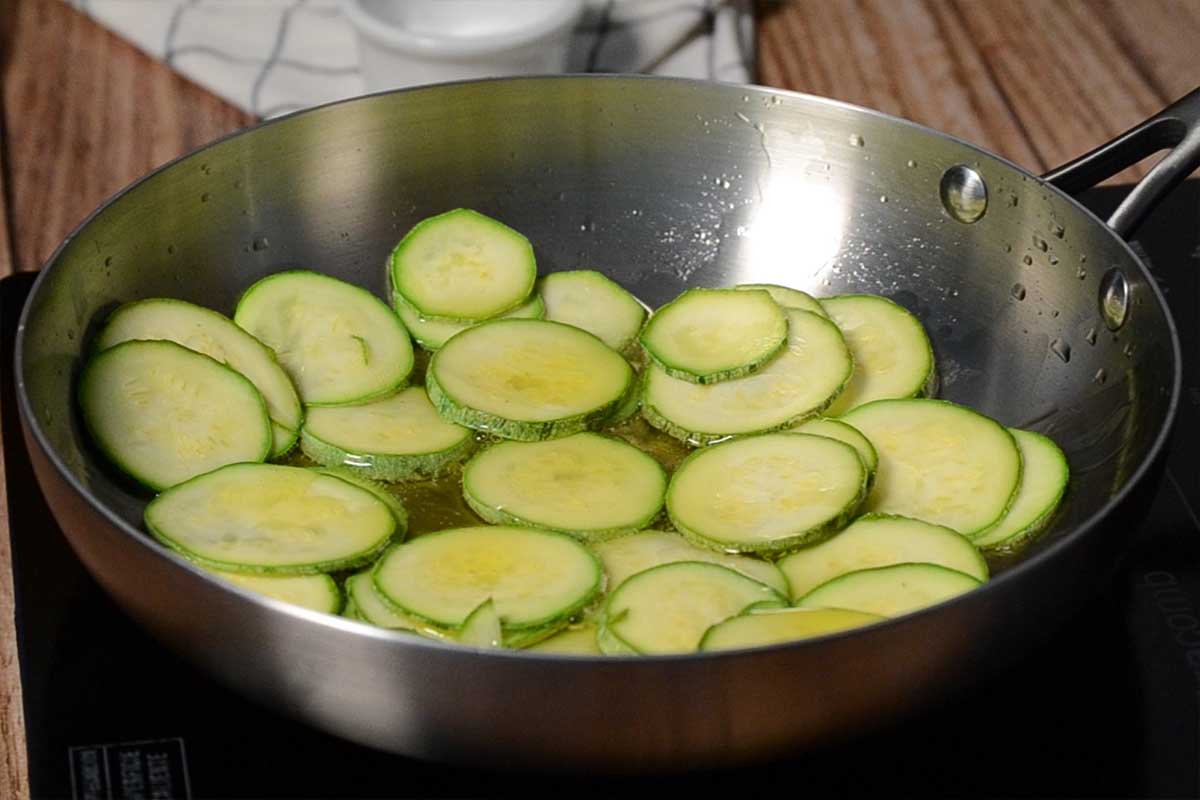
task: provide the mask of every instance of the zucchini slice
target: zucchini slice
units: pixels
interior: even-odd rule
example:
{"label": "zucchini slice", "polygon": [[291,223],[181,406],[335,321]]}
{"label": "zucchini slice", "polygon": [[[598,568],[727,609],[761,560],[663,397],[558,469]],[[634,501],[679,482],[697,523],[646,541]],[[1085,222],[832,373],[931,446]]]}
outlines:
{"label": "zucchini slice", "polygon": [[346,590],[348,601],[356,607],[358,615],[362,620],[377,627],[414,632],[433,639],[444,640],[449,638],[447,632],[398,611],[386,603],[380,596],[374,585],[370,569],[351,576],[346,579]]}
{"label": "zucchini slice", "polygon": [[682,653],[695,651],[705,633],[712,625],[742,613],[752,607],[787,606],[784,597],[766,585],[719,565],[705,562],[677,562],[651,568],[629,578],[611,593],[604,607],[602,625],[610,636],[614,637],[634,652],[648,654]]}
{"label": "zucchini slice", "polygon": [[544,442],[501,442],[476,455],[464,468],[462,483],[464,497],[470,507],[486,521],[495,524],[531,526],[557,531],[591,541],[644,529],[660,515],[668,482],[662,466],[649,455],[622,441],[592,433],[581,433]]}
{"label": "zucchini slice", "polygon": [[1006,515],[995,525],[979,534],[973,541],[976,546],[986,551],[1008,552],[1017,548],[1031,539],[1043,530],[1062,501],[1069,479],[1069,467],[1064,453],[1052,440],[1038,433],[1016,429],[1008,429],[1016,441],[1022,455],[1022,475],[1019,488]]}
{"label": "zucchini slice", "polygon": [[538,289],[546,303],[546,318],[583,329],[593,334],[614,350],[621,351],[635,341],[647,317],[647,308],[631,294],[601,273],[589,270],[576,270],[553,273],[539,280]]}
{"label": "zucchini slice", "polygon": [[393,393],[405,385],[414,364],[413,346],[402,323],[384,303],[366,290],[322,274],[297,270],[273,274],[252,285],[243,295],[236,308],[234,322],[273,349],[306,405],[334,405],[359,403]]}
{"label": "zucchini slice", "polygon": [[788,578],[792,600],[798,600],[819,586],[843,574],[864,569],[902,563],[933,563],[967,574],[982,582],[988,578],[988,567],[981,554],[971,542],[954,530],[918,520],[895,516],[867,515],[858,519],[827,541],[795,552],[779,561],[778,566]]}
{"label": "zucchini slice", "polygon": [[894,617],[933,605],[978,587],[981,582],[973,577],[942,566],[924,563],[906,563],[855,571],[838,577],[814,589],[796,604],[802,608],[834,608],[859,611],[884,617]]}
{"label": "zucchini slice", "polygon": [[208,356],[245,376],[263,396],[273,427],[273,445],[271,457],[278,457],[289,451],[296,441],[303,415],[296,389],[270,349],[217,311],[183,301],[167,298],[151,298],[121,305],[107,320],[96,340],[96,351],[103,351],[128,340],[168,340]]}
{"label": "zucchini slice", "polygon": [[578,625],[574,625],[560,631],[549,637],[526,648],[531,651],[561,654],[598,656],[603,654],[597,643],[597,629],[595,623],[583,623]]}
{"label": "zucchini slice", "polygon": [[[457,322],[423,317],[394,290],[392,296],[393,308],[418,344],[426,350],[432,352],[440,348],[452,336],[479,323],[476,322]],[[527,302],[504,314],[499,318],[543,319],[546,315],[546,308],[542,297],[534,293]]]}
{"label": "zucchini slice", "polygon": [[757,610],[720,622],[708,629],[701,640],[699,650],[704,651],[733,650],[773,645],[821,636],[875,623],[885,618],[873,614],[843,609],[807,609],[788,608]]}
{"label": "zucchini slice", "polygon": [[702,561],[721,565],[762,583],[786,596],[789,592],[787,580],[776,564],[750,556],[722,553],[694,545],[677,533],[646,530],[595,544],[593,550],[600,557],[610,586],[617,586],[633,575],[655,566],[683,561]]}
{"label": "zucchini slice", "polygon": [[376,587],[383,599],[398,610],[443,628],[460,629],[470,614],[489,598],[493,601],[505,632],[541,628],[571,617],[591,600],[601,586],[602,572],[597,558],[574,539],[557,533],[529,528],[483,526],[451,529],[424,535],[389,550],[380,560],[373,573]]}
{"label": "zucchini slice", "polygon": [[209,357],[169,341],[134,341],[123,342],[92,357],[82,374],[79,387],[79,401],[84,422],[98,446],[110,460],[126,474],[153,490],[162,490],[228,464],[264,461],[271,453],[273,441],[272,427],[262,395],[246,377]]}
{"label": "zucchini slice", "polygon": [[550,321],[506,319],[481,324],[456,335],[432,356],[425,383],[430,399],[441,415],[449,421],[507,439],[533,441],[561,437],[600,426],[626,398],[634,373],[626,360],[594,336],[575,327]]}
{"label": "zucchini slice", "polygon": [[951,528],[970,538],[995,523],[1004,515],[1021,481],[1021,456],[1013,437],[1002,425],[967,408],[945,401],[925,399],[880,400],[857,408],[844,418],[874,444],[879,456],[879,468],[866,510],[909,517]]}
{"label": "zucchini slice", "polygon": [[310,458],[323,465],[344,467],[372,479],[392,482],[430,478],[469,455],[476,445],[473,431],[442,419],[429,401],[424,388],[417,386],[408,388],[386,398],[360,405],[310,409],[301,434],[301,450]]}
{"label": "zucchini slice", "polygon": [[820,301],[830,317],[841,330],[855,360],[854,374],[843,393],[828,411],[829,416],[840,416],[854,408],[877,399],[905,398],[931,394],[936,382],[935,363],[931,344],[923,327],[916,317],[897,304],[883,297],[872,295],[844,295]]}
{"label": "zucchini slice", "polygon": [[481,648],[497,648],[503,646],[503,637],[500,618],[497,613],[493,601],[489,598],[467,616],[454,640],[460,644]]}
{"label": "zucchini slice", "polygon": [[759,290],[766,291],[777,304],[786,309],[795,309],[807,311],[828,318],[828,314],[817,300],[805,292],[787,287],[773,284],[741,284],[733,288],[742,291],[748,291]]}
{"label": "zucchini slice", "polygon": [[790,428],[791,432],[802,433],[823,436],[841,441],[855,448],[869,472],[873,476],[878,464],[878,454],[871,442],[858,430],[842,420],[823,417],[818,417],[803,422]]}
{"label": "zucchini slice", "polygon": [[710,384],[744,376],[757,370],[781,352],[787,343],[789,319],[765,291],[738,291],[723,289],[690,289],[655,312],[641,334],[640,340],[648,356],[669,376],[691,383]]}
{"label": "zucchini slice", "polygon": [[643,414],[650,424],[676,438],[693,445],[704,445],[736,435],[768,432],[787,427],[822,412],[838,395],[853,373],[853,361],[837,327],[826,319],[804,311],[788,310],[789,328],[787,349],[754,375],[712,385],[698,385],[673,378],[655,365],[649,365],[645,373],[642,400]]}
{"label": "zucchini slice", "polygon": [[335,581],[327,574],[300,575],[261,575],[245,574],[216,570],[209,570],[215,575],[242,588],[277,600],[324,613],[337,615],[342,611],[343,597]]}
{"label": "zucchini slice", "polygon": [[147,528],[161,542],[201,564],[226,571],[279,574],[310,574],[351,568],[369,562],[386,546],[396,529],[396,522],[388,506],[368,491],[343,480],[310,469],[266,464],[235,464],[204,474],[169,489],[147,504],[144,517]]}
{"label": "zucchini slice", "polygon": [[498,316],[526,302],[533,288],[537,270],[533,249],[526,237],[496,220],[469,209],[457,209],[420,221],[399,243],[390,256],[392,287],[424,318],[457,321],[478,321]]}
{"label": "zucchini slice", "polygon": [[867,494],[867,470],[853,447],[833,439],[805,434],[778,433],[735,440],[694,452],[679,465],[671,479],[666,498],[666,510],[678,531],[704,546],[729,552],[777,554],[818,541],[847,524]]}

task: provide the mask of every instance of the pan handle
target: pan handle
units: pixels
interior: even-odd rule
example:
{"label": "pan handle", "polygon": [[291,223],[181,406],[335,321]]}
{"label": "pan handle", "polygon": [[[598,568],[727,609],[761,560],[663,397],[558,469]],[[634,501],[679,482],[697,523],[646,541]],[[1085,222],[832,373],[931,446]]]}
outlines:
{"label": "pan handle", "polygon": [[1132,128],[1111,141],[1043,175],[1043,180],[1072,195],[1093,186],[1160,150],[1171,149],[1133,189],[1107,220],[1107,224],[1122,238],[1129,239],[1147,215],[1167,193],[1200,166],[1200,87],[1147,120]]}

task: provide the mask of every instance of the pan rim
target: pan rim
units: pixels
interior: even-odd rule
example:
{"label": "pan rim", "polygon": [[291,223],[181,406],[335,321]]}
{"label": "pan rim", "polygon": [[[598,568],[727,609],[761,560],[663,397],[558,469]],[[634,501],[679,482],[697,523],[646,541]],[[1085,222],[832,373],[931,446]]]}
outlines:
{"label": "pan rim", "polygon": [[[148,172],[110,195],[78,224],[51,253],[38,272],[20,314],[15,341],[14,368],[18,409],[26,435],[34,441],[62,480],[107,522],[128,538],[198,578],[270,611],[342,632],[380,640],[393,647],[425,649],[467,657],[509,660],[624,666],[644,664],[648,668],[665,663],[720,660],[817,647],[826,642],[910,625],[921,618],[984,603],[1028,572],[1035,571],[1096,528],[1139,487],[1162,456],[1174,426],[1182,387],[1182,354],[1176,323],[1158,284],[1145,263],[1121,236],[1072,196],[1006,158],[956,136],[885,112],[817,95],[764,86],[651,75],[605,75],[577,73],[454,81],[369,93],[326,103],[258,122],[195,147]],[[78,480],[52,446],[34,414],[25,381],[26,332],[32,307],[48,277],[71,242],[104,212],[142,184],[182,162],[238,137],[305,115],[322,113],[344,104],[372,102],[384,97],[434,91],[449,87],[502,82],[508,84],[582,80],[600,82],[643,82],[690,86],[708,91],[719,90],[738,96],[752,93],[795,99],[861,114],[955,143],[999,163],[1070,203],[1114,239],[1138,269],[1164,315],[1171,345],[1172,380],[1167,411],[1152,445],[1125,485],[1101,507],[1041,551],[1015,565],[974,590],[924,609],[863,627],[781,644],[735,650],[664,655],[596,656],[499,649],[481,650],[414,636],[307,609],[265,597],[217,578],[174,552],[165,549],[113,511]]]}

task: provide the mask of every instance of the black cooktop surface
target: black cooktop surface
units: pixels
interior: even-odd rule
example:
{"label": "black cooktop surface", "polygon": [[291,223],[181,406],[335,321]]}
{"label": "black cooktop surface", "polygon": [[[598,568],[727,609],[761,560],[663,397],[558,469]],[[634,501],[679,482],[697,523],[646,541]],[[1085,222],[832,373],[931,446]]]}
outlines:
{"label": "black cooktop surface", "polygon": [[[717,791],[756,796],[890,795],[895,796],[1179,797],[1200,795],[1200,473],[1186,461],[1192,448],[1177,446],[1153,509],[1140,530],[1130,532],[1130,549],[1111,585],[1047,646],[1031,653],[1001,675],[942,707],[839,746],[748,769],[629,780],[489,772],[405,759],[356,746],[278,716],[217,685],[153,641],[113,606],[73,556],[37,490],[21,440],[12,394],[12,341],[17,314],[31,283],[28,275],[2,280],[3,434],[17,607],[17,626],[32,793],[35,798],[384,798],[490,796],[517,794],[611,795],[644,791]],[[1139,238],[1179,323],[1185,361],[1184,398],[1174,442],[1197,442],[1200,386],[1200,180],[1186,183],[1147,224]],[[1087,201],[1100,211],[1114,206],[1124,189],[1094,190]]]}

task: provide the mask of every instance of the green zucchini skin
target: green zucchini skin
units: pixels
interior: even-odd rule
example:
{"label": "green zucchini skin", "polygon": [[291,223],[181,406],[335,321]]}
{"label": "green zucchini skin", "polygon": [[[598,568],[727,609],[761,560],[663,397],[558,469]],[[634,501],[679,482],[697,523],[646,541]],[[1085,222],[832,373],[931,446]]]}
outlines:
{"label": "green zucchini skin", "polygon": [[[275,351],[278,361],[291,378],[303,403],[308,406],[356,405],[393,394],[407,385],[415,360],[411,340],[399,317],[380,299],[364,288],[310,270],[291,270],[268,275],[250,286],[239,299],[233,319],[236,324]],[[304,335],[296,324],[279,331],[271,303],[296,297],[313,298],[312,303],[323,313],[342,314],[341,321],[350,320],[354,333],[346,333],[363,349],[360,358],[373,364],[366,372],[343,374],[330,386],[330,358],[303,351]],[[368,355],[369,348],[381,344],[383,351],[394,350],[395,362],[384,358],[379,369],[374,365],[382,360]],[[333,365],[345,365],[347,361],[333,359]],[[352,380],[355,387],[352,392],[345,387]],[[289,353],[290,347],[296,347],[296,356]]]}
{"label": "green zucchini skin", "polygon": [[[333,615],[342,615],[344,606],[344,597],[342,591],[332,577],[326,574],[290,576],[264,576],[208,570],[213,574],[230,583],[248,591],[283,602],[295,605],[315,611]],[[317,602],[311,597],[300,598],[295,595],[288,597],[286,588],[282,585],[303,580],[306,590],[319,583],[324,596]],[[280,588],[275,588],[274,583],[280,584]]]}
{"label": "green zucchini skin", "polygon": [[[471,328],[456,336],[431,357],[424,383],[429,399],[442,417],[459,425],[504,439],[530,442],[563,437],[584,431],[599,429],[608,423],[614,412],[625,402],[634,380],[634,370],[626,361],[591,334],[569,325],[545,320],[502,319],[488,322]],[[622,364],[623,383],[593,408],[555,419],[537,420],[507,418],[496,412],[477,408],[446,389],[437,373],[455,345],[464,346],[465,337],[503,335],[505,326],[523,326],[538,325],[546,336],[556,335],[556,331],[570,331],[572,336],[588,337],[599,349],[596,354],[604,353],[616,360],[610,365]]]}
{"label": "green zucchini skin", "polygon": [[539,279],[538,288],[546,300],[546,318],[578,327],[595,335],[616,351],[622,352],[636,343],[648,313],[647,308],[629,292],[600,272],[589,270],[573,270],[553,273]]}
{"label": "green zucchini skin", "polygon": [[[274,433],[265,400],[251,381],[240,373],[208,356],[168,340],[130,340],[104,350],[90,359],[80,376],[77,401],[85,427],[100,452],[122,473],[148,489],[159,492],[188,481],[207,471],[232,463],[265,461],[272,452]],[[184,464],[184,455],[162,451],[152,457],[128,452],[128,439],[114,425],[120,426],[117,414],[135,415],[135,409],[125,406],[114,407],[111,401],[104,398],[106,384],[119,377],[123,380],[133,377],[126,360],[138,368],[153,361],[159,362],[149,377],[160,378],[164,372],[174,375],[184,370],[200,374],[212,390],[214,382],[224,382],[227,402],[223,410],[229,414],[242,413],[248,429],[257,434],[257,441],[229,446],[225,455],[205,464]],[[154,474],[131,462],[153,460],[162,457],[172,464],[146,464]],[[160,403],[164,396],[154,392],[149,398],[152,403]],[[233,389],[238,394],[239,408],[233,408]],[[109,374],[114,370],[125,372],[124,376]]]}
{"label": "green zucchini skin", "polygon": [[[856,407],[843,419],[864,434],[875,446],[879,456],[879,470],[864,510],[909,517],[951,528],[970,539],[994,525],[1005,516],[1019,491],[1022,471],[1020,450],[1011,432],[998,422],[971,409],[948,401],[924,398],[878,399]],[[961,509],[939,507],[918,494],[921,484],[930,483],[941,488],[960,473],[947,472],[946,451],[932,451],[926,443],[932,436],[949,436],[955,425],[971,427],[965,432],[971,438],[953,452],[975,458],[977,474],[989,476],[987,481],[975,487],[975,495],[969,505],[970,515]],[[911,479],[917,460],[921,460],[920,483]],[[902,444],[897,438],[898,434],[886,435],[888,431],[904,430],[907,438]],[[984,497],[994,485],[1000,490],[996,497]],[[896,429],[896,420],[904,420],[902,428]],[[922,433],[916,433],[918,423],[924,426]],[[904,449],[903,460],[894,451]]]}
{"label": "green zucchini skin", "polygon": [[766,291],[776,303],[785,308],[807,311],[828,318],[828,314],[817,299],[805,292],[787,287],[774,284],[741,284],[732,288],[741,291],[748,291],[759,290]]}
{"label": "green zucchini skin", "polygon": [[[661,465],[651,456],[621,440],[593,433],[587,432],[544,442],[500,442],[476,455],[464,468],[462,482],[464,499],[472,510],[490,524],[534,527],[569,535],[587,543],[594,543],[647,528],[661,516],[667,485],[667,476]],[[491,461],[513,459],[519,461],[502,470],[505,477],[515,480],[521,475],[523,455],[531,468],[539,466],[547,470],[546,458],[554,461],[551,480],[557,477],[555,471],[568,470],[571,478],[565,491],[574,491],[581,502],[589,502],[584,492],[611,492],[615,487],[602,481],[588,481],[581,473],[591,472],[581,460],[593,455],[601,459],[620,459],[628,462],[619,470],[608,470],[629,476],[637,471],[634,487],[626,484],[625,490],[635,492],[640,484],[656,484],[655,500],[647,504],[636,514],[630,514],[618,524],[582,525],[562,526],[562,509],[551,503],[538,509],[521,487],[511,482],[506,486],[480,490],[477,473],[496,469]],[[556,489],[551,483],[546,489],[553,495]],[[595,509],[599,514],[611,507],[606,503],[604,508]],[[563,460],[568,461],[572,466],[563,466]],[[590,466],[603,466],[593,461]]]}
{"label": "green zucchini skin", "polygon": [[[752,290],[740,292],[728,289],[705,289],[699,288],[686,291],[652,315],[640,334],[640,342],[649,359],[671,377],[688,382],[705,385],[741,378],[755,372],[776,357],[786,348],[788,340],[788,317],[765,291]],[[760,347],[743,362],[704,366],[683,360],[682,354],[673,354],[670,349],[675,344],[668,328],[689,313],[687,306],[697,303],[714,301],[723,298],[745,305],[760,296],[758,312],[772,316],[769,321],[775,325],[768,335],[758,331],[754,337],[760,340]],[[738,316],[730,316],[729,322],[737,322]]]}
{"label": "green zucchini skin", "polygon": [[[881,296],[864,294],[849,294],[822,299],[820,303],[834,323],[839,325],[855,359],[855,372],[841,394],[828,410],[828,416],[841,417],[858,407],[879,399],[901,399],[935,396],[938,384],[936,361],[930,339],[921,322],[909,311],[893,301]],[[894,342],[907,335],[911,351],[920,354],[911,372],[898,378],[889,378],[884,387],[864,385],[879,378],[873,368],[873,354],[864,351],[855,333],[854,321],[864,321],[863,315],[854,316],[855,308],[864,306],[873,310],[875,322],[881,321],[888,329],[889,336],[874,337],[876,341],[885,339]]]}
{"label": "green zucchini skin", "polygon": [[972,576],[938,565],[926,563],[900,563],[845,573],[815,588],[794,604],[801,608],[839,608],[893,618],[939,603],[980,586],[981,582]]}
{"label": "green zucchini skin", "polygon": [[[786,598],[770,587],[726,567],[706,561],[681,561],[655,566],[631,576],[609,594],[603,609],[597,641],[601,650],[607,654],[655,654],[691,652],[697,649],[706,630],[716,623],[754,608],[787,606]],[[709,589],[713,590],[709,602],[702,606],[680,607],[693,592]],[[681,619],[691,613],[695,613],[695,619]],[[656,624],[665,616],[665,627]]]}
{"label": "green zucchini skin", "polygon": [[[571,543],[577,555],[587,559],[593,576],[588,587],[578,592],[575,599],[538,617],[516,621],[502,619],[502,631],[510,639],[518,633],[538,634],[552,628],[557,631],[590,605],[603,586],[603,569],[597,556],[570,536],[541,529],[513,527],[485,528],[501,536],[515,532],[521,536],[527,535],[549,537]],[[391,608],[400,614],[450,632],[461,630],[466,618],[455,620],[436,617],[426,609],[417,609],[410,599],[407,604],[395,596],[395,587],[389,592],[387,571],[390,559],[395,558],[402,548],[425,547],[434,539],[459,536],[463,533],[485,530],[484,526],[473,528],[453,528],[426,534],[408,543],[392,545],[378,560],[371,572],[373,584],[380,598]]]}
{"label": "green zucchini skin", "polygon": [[270,481],[273,471],[312,473],[309,469],[267,464],[237,463],[203,474],[175,486],[159,495],[148,504],[143,515],[146,528],[158,541],[197,564],[223,571],[255,575],[305,575],[336,572],[355,568],[371,562],[387,547],[397,529],[396,518],[391,508],[374,493],[339,477],[325,474],[320,477],[335,481],[367,497],[386,513],[386,522],[381,521],[378,532],[362,545],[362,549],[333,556],[296,562],[283,559],[276,563],[252,563],[216,558],[180,541],[178,535],[168,529],[176,527],[171,523],[171,504],[181,491],[235,474],[240,485],[254,485],[256,480]]}
{"label": "green zucchini skin", "polygon": [[[392,288],[425,319],[455,322],[476,322],[501,316],[526,302],[533,290],[538,270],[532,245],[523,235],[497,220],[470,209],[458,208],[425,219],[416,224],[395,247],[389,258]],[[501,258],[492,260],[492,267],[510,266],[511,286],[504,287],[480,285],[475,287],[476,293],[496,297],[492,303],[477,303],[467,312],[462,307],[463,289],[453,298],[419,298],[419,274],[423,268],[418,252],[426,240],[442,235],[443,230],[459,227],[461,238],[475,239],[474,244],[481,248],[490,246],[511,250]],[[503,260],[512,260],[520,264],[503,265]],[[479,236],[487,240],[480,242]]]}
{"label": "green zucchini skin", "polygon": [[[301,433],[301,448],[305,455],[322,465],[341,468],[373,480],[396,482],[434,478],[460,462],[476,449],[478,442],[470,429],[449,426],[438,414],[421,387],[409,387],[388,398],[359,406],[330,409],[312,409]],[[421,446],[432,448],[420,453]]]}
{"label": "green zucchini skin", "polygon": [[700,642],[699,651],[738,650],[782,644],[832,634],[883,621],[883,617],[869,613],[837,609],[814,609],[781,608],[752,611],[720,622],[707,629]]}
{"label": "green zucchini skin", "polygon": [[263,396],[273,427],[273,449],[270,457],[278,458],[290,451],[297,441],[303,418],[301,403],[290,378],[278,362],[274,351],[235,324],[233,320],[214,310],[174,298],[149,298],[120,305],[106,320],[94,343],[94,355],[128,340],[167,340],[208,356],[245,376]]}
{"label": "green zucchini skin", "polygon": [[387,482],[398,482],[427,480],[436,478],[465,459],[478,448],[478,441],[472,436],[465,437],[458,445],[439,452],[415,455],[350,452],[321,440],[302,428],[300,439],[300,449],[306,456],[319,464],[332,468],[336,467],[372,480]]}
{"label": "green zucchini skin", "polygon": [[877,567],[916,562],[936,564],[968,575],[980,581],[986,581],[989,574],[988,565],[979,551],[968,539],[952,529],[903,516],[871,513],[859,517],[834,536],[818,544],[795,551],[778,561],[777,565],[788,578],[793,601],[798,601],[815,588],[843,574]]}
{"label": "green zucchini skin", "polygon": [[[426,319],[397,292],[392,290],[392,306],[418,345],[429,352],[434,352],[453,336],[479,323],[473,322],[454,322]],[[518,318],[543,319],[546,315],[546,307],[542,297],[535,293],[526,302],[501,316],[500,318]]]}
{"label": "green zucchini skin", "polygon": [[1026,546],[1046,529],[1060,506],[1068,488],[1070,477],[1069,464],[1063,451],[1049,438],[1036,432],[1010,429],[1022,454],[1022,476],[1017,491],[1006,514],[995,525],[980,532],[973,540],[974,544],[986,553],[1012,554]]}
{"label": "green zucchini skin", "polygon": [[[776,557],[824,541],[847,525],[857,514],[868,493],[869,475],[861,458],[853,447],[838,440],[807,434],[784,432],[751,437],[743,437],[689,454],[676,468],[669,485],[666,500],[667,513],[677,531],[695,545],[728,553],[737,553]],[[846,467],[852,465],[858,472],[850,475],[853,480],[850,493],[838,512],[806,528],[796,530],[787,535],[766,539],[749,539],[717,538],[711,530],[701,530],[688,506],[687,498],[681,497],[683,481],[691,481],[690,471],[698,464],[719,454],[724,456],[729,448],[743,449],[773,442],[790,437],[801,437],[810,441],[796,447],[811,445],[811,439],[824,442],[840,456],[853,455],[853,462],[843,458]],[[729,486],[739,486],[736,475],[728,475]],[[732,529],[732,523],[726,523],[721,530]],[[797,455],[792,461],[800,462]]]}
{"label": "green zucchini skin", "polygon": [[[676,381],[653,364],[642,372],[641,412],[650,425],[691,446],[702,447],[735,438],[783,430],[824,413],[838,398],[852,378],[855,366],[852,356],[839,329],[829,319],[807,311],[790,309],[784,312],[789,319],[788,349],[756,373],[722,383],[702,386]],[[782,407],[773,405],[757,410],[751,423],[748,416],[735,418],[734,405],[743,402],[746,393],[766,394],[772,397],[785,390],[789,393]],[[806,355],[815,347],[828,361],[819,374],[804,366]],[[821,391],[813,393],[811,388],[818,377]]]}

